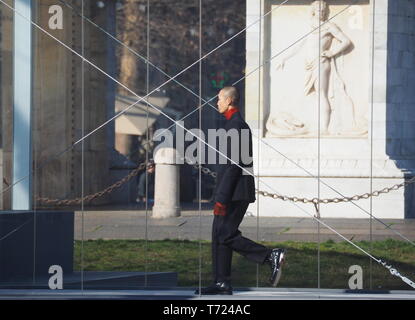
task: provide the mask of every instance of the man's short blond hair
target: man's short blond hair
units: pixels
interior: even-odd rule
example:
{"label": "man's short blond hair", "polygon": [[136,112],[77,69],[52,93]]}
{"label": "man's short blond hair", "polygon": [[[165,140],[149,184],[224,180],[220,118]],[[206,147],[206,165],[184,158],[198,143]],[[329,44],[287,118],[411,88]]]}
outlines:
{"label": "man's short blond hair", "polygon": [[232,86],[226,86],[228,87],[224,87],[221,91],[223,94],[225,98],[231,98],[233,106],[234,105],[238,105],[240,97],[239,93],[236,87]]}

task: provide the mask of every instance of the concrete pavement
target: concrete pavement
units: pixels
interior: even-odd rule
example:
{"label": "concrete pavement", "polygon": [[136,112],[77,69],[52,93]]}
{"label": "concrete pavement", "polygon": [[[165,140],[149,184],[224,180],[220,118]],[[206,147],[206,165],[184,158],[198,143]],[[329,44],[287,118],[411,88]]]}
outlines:
{"label": "concrete pavement", "polygon": [[361,292],[348,290],[334,289],[268,288],[235,288],[232,296],[199,296],[194,294],[194,288],[173,288],[168,290],[159,289],[151,290],[47,290],[49,289],[20,290],[16,289],[0,290],[0,300],[28,299],[33,300],[68,300],[111,299],[134,300],[241,300],[415,300],[415,293],[409,290],[391,291],[380,293]]}
{"label": "concrete pavement", "polygon": [[[83,218],[84,232],[83,236],[84,240],[93,239],[141,239],[158,240],[169,239],[210,240],[211,234],[211,226],[213,217],[211,209],[205,205],[201,212],[193,208],[183,209],[180,217],[175,218],[155,219],[151,218],[151,209],[147,212],[141,208],[131,206],[127,208],[103,208],[99,210],[76,211],[75,220],[75,238],[79,240],[82,236],[82,216]],[[318,223],[311,218],[263,217],[245,216],[240,228],[244,236],[254,240],[267,241],[318,241]],[[370,240],[370,232],[372,228],[372,240],[380,240],[388,238],[403,239],[399,234],[415,242],[415,219],[382,219],[383,224],[373,219],[350,219],[322,218],[323,221],[348,239],[355,240]],[[345,240],[321,224],[320,229],[320,240],[325,241],[329,239],[336,241]]]}

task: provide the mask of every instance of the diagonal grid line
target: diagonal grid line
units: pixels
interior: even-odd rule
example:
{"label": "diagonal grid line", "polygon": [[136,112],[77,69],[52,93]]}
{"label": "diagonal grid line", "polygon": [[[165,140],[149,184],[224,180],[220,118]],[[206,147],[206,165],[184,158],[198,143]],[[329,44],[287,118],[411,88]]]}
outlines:
{"label": "diagonal grid line", "polygon": [[[214,148],[177,122],[169,117],[169,116],[150,103],[147,103],[151,106],[169,119],[174,122],[196,138],[197,139],[220,154],[240,168],[248,174],[251,175],[253,174],[247,170],[239,165],[234,161],[219,151]],[[376,258],[357,245],[352,242],[346,238],[338,232],[333,228],[323,222],[318,218],[310,214],[302,208],[295,203],[292,203],[295,205],[314,219],[328,228],[337,234],[351,244],[367,255],[380,264],[382,264],[382,261]],[[78,55],[80,54],[77,53],[50,34],[35,23],[29,19],[28,19],[19,13],[13,8],[8,5],[2,0],[0,1],[15,12],[21,16],[26,20],[28,20],[37,27],[44,32],[62,44],[71,51]],[[83,61],[85,61],[93,66],[98,70],[102,72],[115,81],[116,81],[114,78],[104,72],[82,56],[81,57]],[[127,90],[131,92],[135,95],[139,97],[139,96],[127,87],[117,81],[121,85]],[[267,186],[272,190],[277,193],[276,191],[264,182],[260,181]],[[87,137],[83,137],[81,141],[86,138]],[[140,97],[141,100],[147,97],[142,98]],[[101,127],[98,127],[95,131]],[[93,132],[87,135],[87,136],[93,133]],[[18,180],[15,184],[19,182]]]}
{"label": "diagonal grid line", "polygon": [[[169,75],[160,68],[128,46],[112,35],[85,16],[81,15],[81,16],[93,25],[105,33],[121,45],[126,48],[135,55],[140,58],[160,72],[167,77],[171,78],[171,76]],[[415,246],[415,243],[394,229],[389,225],[385,223],[378,218],[374,216],[369,212],[361,207],[356,203],[354,201],[350,201],[351,203],[365,213],[369,215],[403,239],[409,242]],[[286,156],[282,153],[258,137],[254,134],[251,134],[256,137],[263,143],[281,155],[311,176],[312,178],[318,178],[306,169],[302,167],[294,161]],[[212,100],[206,101],[202,97],[203,105],[199,104],[200,107],[196,109],[189,113],[180,120],[177,121],[182,121],[205,105],[207,104],[211,107],[216,111],[218,110],[208,101]],[[200,99],[200,96],[189,88],[184,85],[180,82],[175,79],[172,80],[196,97]],[[320,177],[319,181],[323,184],[328,187],[339,195],[345,197],[342,193],[335,189],[323,180],[322,181]],[[271,60],[285,51],[303,39],[304,37],[298,40],[278,54],[270,59]],[[163,131],[155,136],[155,138],[171,128],[176,124],[174,123]],[[328,19],[329,21],[350,7],[350,5],[334,16]],[[75,11],[77,11],[63,0],[58,0],[63,3]],[[259,64],[260,69],[264,64]],[[211,98],[215,99],[217,96]],[[307,33],[305,37],[309,35]],[[239,82],[235,82],[234,85]],[[256,71],[257,69],[253,70]],[[247,76],[243,77],[246,78]]]}
{"label": "diagonal grid line", "polygon": [[[256,68],[240,79],[231,85],[235,85],[259,69],[264,65],[290,48],[307,37],[311,33],[320,28],[321,27],[312,30],[296,41],[288,47],[282,50],[278,53],[270,58],[268,61]],[[394,229],[389,225],[385,223],[379,219],[375,217],[362,208],[357,204],[352,201],[349,201],[354,205],[366,213],[369,214],[376,220],[385,226],[385,227],[401,237],[415,246],[415,243]],[[54,156],[50,161],[59,157],[71,149],[77,144],[85,139],[91,134],[98,130],[101,127],[98,127],[87,135],[83,137],[71,146]],[[259,140],[265,144],[272,149],[276,151],[291,162],[303,170],[312,177],[316,178],[313,174],[274,148],[261,139]],[[197,108],[178,121],[182,121],[183,120],[207,104],[208,104],[217,111],[209,102],[217,97],[217,95],[206,101],[202,97],[202,100],[206,102]],[[175,77],[171,77],[163,71],[156,66],[155,67],[161,72],[162,72],[170,78],[169,81],[173,80],[195,96],[199,96],[191,90],[186,87],[175,79]],[[165,115],[168,118],[174,123],[160,133],[153,137],[153,139],[161,135],[175,125],[176,125],[176,121]],[[129,106],[120,113],[115,116],[114,119],[142,100],[146,98],[150,93],[144,97]],[[13,184],[7,187],[2,193],[7,191],[7,190],[26,178],[28,177],[26,176],[18,180]],[[344,197],[345,196],[320,179],[322,183],[338,194]],[[335,15],[327,20],[328,21],[334,18],[349,8],[352,5],[349,5]],[[105,33],[110,34],[104,30],[100,27],[95,24],[87,18],[81,14],[81,16],[89,21],[97,27],[104,31]],[[40,29],[62,44],[59,40],[55,38],[46,31],[45,31],[34,23],[32,23]],[[288,1],[288,0],[271,10],[262,17],[264,17],[274,10],[278,8]],[[82,56],[82,59],[91,64],[100,71],[104,72],[95,66]],[[151,62],[138,54],[137,55],[146,61],[150,64],[154,66]],[[246,28],[247,29],[255,23],[262,20],[261,18]],[[104,125],[109,123],[113,119],[109,119]],[[114,82],[119,82],[108,75]],[[136,52],[130,48],[129,48],[130,51]],[[218,48],[211,50],[212,52]],[[167,80],[162,86],[168,82]],[[138,95],[133,92],[134,95],[138,96]],[[80,56],[75,51],[74,53]],[[232,40],[231,38],[226,41]],[[49,162],[47,162],[43,165],[45,165]],[[41,169],[44,166],[40,166]],[[11,9],[15,11],[12,7]],[[119,40],[113,37],[114,39]],[[129,47],[123,44],[124,46]],[[153,107],[157,109],[156,107],[152,106]],[[0,2],[4,2],[0,0]],[[128,89],[128,87],[127,90],[132,91]],[[143,107],[137,106],[141,108]],[[163,115],[165,114],[161,112]]]}
{"label": "diagonal grid line", "polygon": [[[77,141],[71,146],[54,156],[52,160],[58,157],[71,149],[76,145],[124,113],[133,106],[145,99],[150,95],[189,69],[221,47],[255,24],[273,11],[279,8],[290,0],[286,0],[282,3],[274,8],[242,30],[206,54],[200,59],[196,61],[159,86],[143,97],[141,97],[136,93],[107,73],[64,43],[34,22],[26,17],[2,0],[0,0],[1,3],[32,24],[66,48],[96,69],[121,86],[126,90],[139,98],[136,102],[120,112],[87,134]],[[178,123],[158,108],[148,102],[152,107],[173,122],[177,124]],[[8,186],[2,193],[7,191],[15,185],[28,177],[28,175],[18,179],[17,179],[15,183]],[[198,109],[194,110],[195,111],[202,107],[201,105]]]}

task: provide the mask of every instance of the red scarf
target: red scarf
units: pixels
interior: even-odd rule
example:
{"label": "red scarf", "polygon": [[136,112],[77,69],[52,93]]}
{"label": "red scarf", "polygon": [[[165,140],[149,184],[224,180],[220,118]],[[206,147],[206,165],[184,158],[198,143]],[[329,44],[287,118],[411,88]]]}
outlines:
{"label": "red scarf", "polygon": [[238,112],[239,110],[238,108],[234,107],[233,108],[229,108],[224,114],[224,115],[227,120],[231,120],[230,119],[234,113]]}

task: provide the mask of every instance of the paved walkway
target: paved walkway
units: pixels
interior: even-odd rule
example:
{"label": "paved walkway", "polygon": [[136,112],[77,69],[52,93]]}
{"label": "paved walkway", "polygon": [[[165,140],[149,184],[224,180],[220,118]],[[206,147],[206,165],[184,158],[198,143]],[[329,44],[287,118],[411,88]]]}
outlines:
{"label": "paved walkway", "polygon": [[[149,240],[178,239],[198,240],[199,239],[210,240],[213,215],[211,209],[203,209],[200,214],[197,210],[191,209],[183,210],[181,216],[176,218],[156,219],[151,218],[151,211],[146,214],[145,210],[127,208],[127,210],[113,209],[106,209],[81,212],[77,211],[75,217],[75,239],[82,239],[82,215],[84,219],[84,239],[143,239],[147,236]],[[263,217],[259,218],[246,215],[241,225],[240,229],[245,236],[254,240],[269,241],[318,241],[318,231],[317,222],[311,218]],[[325,218],[321,219],[347,238],[354,240],[370,240],[370,231],[372,227],[372,240],[380,240],[388,238],[403,239],[396,232],[415,242],[415,219],[382,219],[383,224],[375,220],[365,219],[345,219]],[[329,239],[336,241],[344,241],[340,237],[325,227],[320,226],[320,240],[325,241]]]}
{"label": "paved walkway", "polygon": [[349,291],[333,289],[269,288],[245,288],[241,289],[235,288],[232,296],[199,296],[194,294],[194,289],[186,288],[179,288],[168,290],[62,290],[50,290],[46,289],[22,290],[17,289],[5,290],[0,290],[0,300],[12,300],[16,299],[41,300],[45,299],[50,300],[110,299],[135,300],[237,300],[415,300],[415,292],[410,290],[394,291],[387,291],[383,293],[360,293]]}

